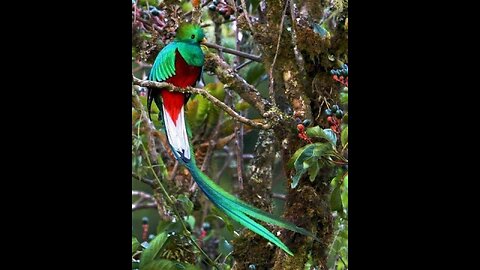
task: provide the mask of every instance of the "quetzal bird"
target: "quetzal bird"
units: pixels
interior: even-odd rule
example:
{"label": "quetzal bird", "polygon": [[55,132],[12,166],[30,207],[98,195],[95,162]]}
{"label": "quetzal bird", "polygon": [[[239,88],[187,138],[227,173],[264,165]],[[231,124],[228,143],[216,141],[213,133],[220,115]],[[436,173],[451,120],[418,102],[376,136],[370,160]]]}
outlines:
{"label": "quetzal bird", "polygon": [[[227,192],[208,177],[196,165],[193,149],[189,141],[187,133],[187,125],[184,112],[184,107],[190,95],[177,92],[171,92],[166,89],[149,89],[147,102],[149,117],[153,100],[160,110],[159,119],[163,118],[167,139],[176,159],[188,169],[199,187],[214,205],[230,217],[249,229],[265,238],[285,251],[288,255],[293,255],[289,248],[267,229],[250,218],[251,217],[266,222],[318,239],[310,232],[278,217],[249,205]],[[156,58],[149,75],[149,80],[161,82],[167,82],[179,87],[195,86],[201,75],[204,62],[204,55],[200,46],[204,39],[204,33],[201,27],[197,25],[184,23],[178,28],[174,40],[162,49]]]}

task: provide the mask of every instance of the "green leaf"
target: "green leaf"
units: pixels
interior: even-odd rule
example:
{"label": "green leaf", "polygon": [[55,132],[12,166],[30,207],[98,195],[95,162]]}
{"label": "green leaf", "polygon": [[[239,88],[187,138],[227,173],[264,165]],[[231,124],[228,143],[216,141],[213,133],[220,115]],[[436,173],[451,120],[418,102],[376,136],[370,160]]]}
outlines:
{"label": "green leaf", "polygon": [[195,221],[196,221],[194,216],[190,215],[187,217],[185,217],[186,224],[187,223],[190,227],[190,229],[193,229],[195,226]]}
{"label": "green leaf", "polygon": [[203,123],[207,117],[209,112],[212,105],[211,104],[207,99],[200,95],[195,96],[195,100],[198,100],[198,105],[196,114],[195,121],[199,123]]}
{"label": "green leaf", "polygon": [[313,182],[315,179],[319,171],[320,167],[317,160],[317,162],[311,163],[313,164],[309,167],[308,172],[310,181]]}
{"label": "green leaf", "polygon": [[211,83],[207,84],[204,88],[206,90],[212,95],[221,101],[223,101],[225,97],[224,84],[220,82],[215,82],[217,83]]}
{"label": "green leaf", "polygon": [[340,93],[340,103],[343,105],[348,104],[348,93],[342,93],[344,92]]}
{"label": "green leaf", "polygon": [[314,126],[316,127],[307,128],[306,132],[309,137],[313,137],[326,138],[326,136],[323,130],[320,126]]}
{"label": "green leaf", "polygon": [[158,234],[163,232],[168,233],[174,232],[177,234],[181,233],[183,231],[183,227],[180,222],[176,222],[161,220],[163,221],[160,221],[157,227],[157,232]]}
{"label": "green leaf", "polygon": [[177,197],[178,202],[179,201],[180,201],[183,208],[187,213],[189,216],[192,213],[194,205],[193,204],[187,196],[183,194],[182,194]]}
{"label": "green leaf", "polygon": [[242,101],[236,104],[235,105],[235,109],[238,111],[242,111],[247,109],[251,107],[249,103],[244,101]]}
{"label": "green leaf", "polygon": [[312,147],[313,147],[313,144],[309,144],[307,145],[302,147],[297,150],[292,156],[287,165],[290,169],[291,168],[293,167],[295,162],[303,151],[307,148]]}
{"label": "green leaf", "polygon": [[264,64],[256,63],[251,63],[249,68],[248,69],[247,73],[246,71],[245,79],[248,83],[253,84],[265,73],[265,69],[263,65]]}
{"label": "green leaf", "polygon": [[165,244],[168,239],[168,234],[164,232],[163,232],[159,234],[149,243],[149,244],[148,248],[144,250],[140,259],[140,270],[155,269],[153,268],[145,268],[147,267],[149,263],[153,262],[155,258],[163,248]]}
{"label": "green leaf", "polygon": [[340,186],[337,185],[337,186],[333,191],[331,195],[330,201],[331,205],[331,210],[334,211],[343,212],[343,207],[341,197],[341,191]]}
{"label": "green leaf", "polygon": [[137,237],[132,236],[132,254],[136,252],[134,251],[137,251],[140,245],[140,244],[136,238]]}
{"label": "green leaf", "polygon": [[342,146],[345,146],[348,141],[348,126],[347,126],[342,130],[341,135],[341,140]]}
{"label": "green leaf", "polygon": [[335,146],[337,141],[337,137],[336,133],[333,130],[329,129],[325,129],[323,130],[326,135],[328,140]]}
{"label": "green leaf", "polygon": [[[290,164],[294,160],[293,164],[295,169],[295,174],[292,178],[291,188],[295,188],[298,184],[300,179],[305,172],[310,168],[315,166],[314,163],[318,163],[318,160],[324,156],[330,154],[333,146],[329,143],[313,143],[315,144],[310,144],[297,150],[289,162]],[[316,175],[321,167],[320,164],[317,164],[318,168],[311,169],[311,171],[315,176],[309,180],[315,179]]]}
{"label": "green leaf", "polygon": [[309,137],[313,137],[322,138],[329,140],[335,147],[336,143],[337,137],[335,133],[330,129],[323,129],[319,126],[314,126],[316,127],[307,128],[306,132]]}

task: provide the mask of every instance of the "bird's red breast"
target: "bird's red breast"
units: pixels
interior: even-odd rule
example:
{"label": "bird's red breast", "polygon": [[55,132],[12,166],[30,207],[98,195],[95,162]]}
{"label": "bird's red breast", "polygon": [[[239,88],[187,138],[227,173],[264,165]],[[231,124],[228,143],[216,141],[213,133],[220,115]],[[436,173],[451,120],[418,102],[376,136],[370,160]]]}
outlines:
{"label": "bird's red breast", "polygon": [[[201,71],[201,67],[192,66],[188,65],[184,59],[181,55],[178,50],[176,50],[175,65],[175,75],[165,81],[179,87],[184,88],[190,86],[194,86],[199,78]],[[167,90],[163,90],[161,93],[164,105],[166,110],[169,114],[175,124],[181,109],[184,104],[185,100],[185,96],[183,93],[175,92],[171,92]]]}

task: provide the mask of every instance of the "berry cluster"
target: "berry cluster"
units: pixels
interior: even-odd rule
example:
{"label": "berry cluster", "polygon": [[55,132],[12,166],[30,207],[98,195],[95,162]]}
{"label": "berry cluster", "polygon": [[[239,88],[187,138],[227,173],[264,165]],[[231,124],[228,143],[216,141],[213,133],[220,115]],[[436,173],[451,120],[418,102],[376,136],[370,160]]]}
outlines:
{"label": "berry cluster", "polygon": [[166,26],[165,19],[165,11],[161,10],[154,6],[149,6],[149,9],[147,10],[140,8],[135,5],[132,5],[132,10],[134,13],[134,17],[138,18],[142,18],[141,19],[135,20],[134,24],[135,28],[147,30],[144,24],[145,21],[147,25],[150,25],[158,30],[162,29]]}
{"label": "berry cluster", "polygon": [[340,127],[341,121],[344,115],[344,112],[340,109],[338,105],[333,105],[330,109],[326,109],[325,112],[328,116],[327,121],[331,129],[336,133],[340,133]]}
{"label": "berry cluster", "polygon": [[333,79],[338,82],[348,87],[348,66],[345,64],[343,64],[341,69],[333,69],[329,72],[333,75]]}
{"label": "berry cluster", "polygon": [[344,64],[342,64],[342,68],[340,69],[333,69],[329,72],[333,75],[342,76],[348,76],[348,65]]}
{"label": "berry cluster", "polygon": [[335,115],[336,118],[341,119],[343,118],[344,114],[344,112],[340,109],[338,105],[333,105],[330,109],[326,109],[325,112],[326,114],[330,116],[331,115]]}
{"label": "berry cluster", "polygon": [[[303,140],[309,143],[312,143],[311,139],[310,139],[306,133],[306,129],[305,128],[309,126],[311,122],[309,119],[305,119],[303,122],[298,124],[297,127],[298,133],[299,131],[298,137]],[[301,122],[299,121],[301,120],[297,119],[298,122]]]}
{"label": "berry cluster", "polygon": [[223,16],[225,20],[229,20],[231,16],[232,15],[233,15],[235,11],[234,8],[225,3],[224,0],[213,0],[213,4],[209,5],[209,10],[214,11],[216,11]]}

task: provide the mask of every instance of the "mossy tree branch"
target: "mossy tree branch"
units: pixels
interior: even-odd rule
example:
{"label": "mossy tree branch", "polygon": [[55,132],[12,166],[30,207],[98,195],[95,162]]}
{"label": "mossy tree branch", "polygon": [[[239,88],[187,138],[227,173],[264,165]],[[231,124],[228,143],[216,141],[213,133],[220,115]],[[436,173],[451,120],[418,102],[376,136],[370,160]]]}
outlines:
{"label": "mossy tree branch", "polygon": [[184,88],[177,87],[171,84],[164,82],[157,82],[153,81],[141,80],[132,75],[133,80],[133,84],[144,87],[155,88],[160,88],[183,93],[193,93],[201,95],[220,108],[236,120],[242,123],[255,127],[263,129],[267,129],[271,128],[271,125],[266,123],[256,122],[240,115],[233,110],[228,106],[203,89],[190,87]]}
{"label": "mossy tree branch", "polygon": [[253,106],[262,115],[272,107],[271,102],[263,98],[255,87],[247,83],[229,64],[222,60],[219,56],[215,54],[210,53],[206,55],[204,70],[215,73],[220,81],[239,94],[241,98]]}

